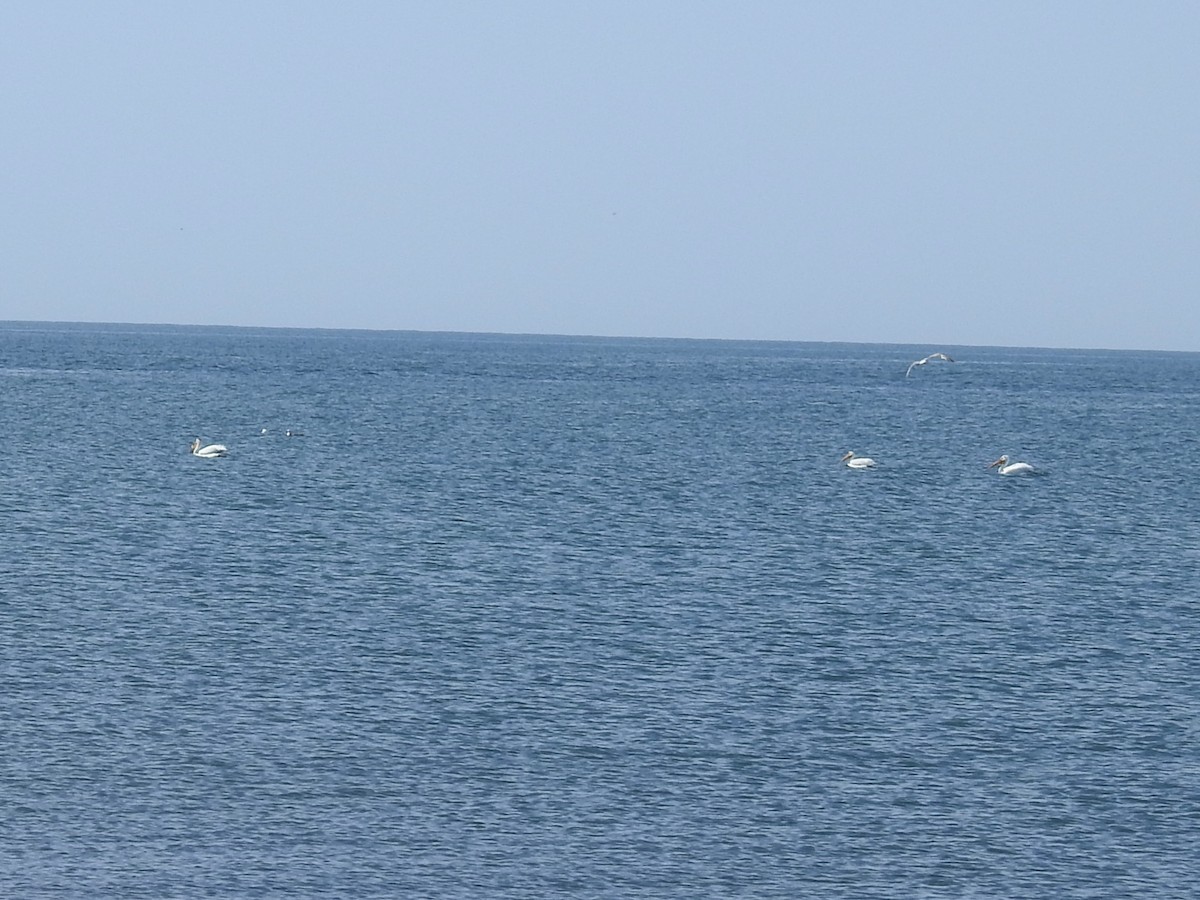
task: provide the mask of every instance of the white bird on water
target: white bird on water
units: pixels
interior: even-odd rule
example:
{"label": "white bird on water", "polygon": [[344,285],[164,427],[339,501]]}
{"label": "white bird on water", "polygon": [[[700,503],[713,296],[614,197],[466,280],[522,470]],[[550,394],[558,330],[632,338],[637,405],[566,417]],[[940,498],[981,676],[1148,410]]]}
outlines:
{"label": "white bird on water", "polygon": [[196,437],[192,443],[190,448],[192,455],[207,458],[213,458],[225,456],[228,452],[226,446],[221,444],[212,444],[201,447],[200,438]]}
{"label": "white bird on water", "polygon": [[997,468],[999,475],[1015,475],[1034,474],[1035,470],[1033,466],[1024,462],[1009,462],[1009,457],[1005,454],[988,466],[988,468]]}
{"label": "white bird on water", "polygon": [[917,360],[911,363],[906,372],[906,379],[910,374],[914,367],[923,366],[935,359],[939,359],[949,362],[955,362],[955,359],[944,353],[938,352],[930,355],[922,359]]}
{"label": "white bird on water", "polygon": [[848,467],[854,469],[861,469],[872,468],[877,465],[873,459],[866,457],[859,457],[855,455],[854,451],[848,451],[838,462],[845,462]]}

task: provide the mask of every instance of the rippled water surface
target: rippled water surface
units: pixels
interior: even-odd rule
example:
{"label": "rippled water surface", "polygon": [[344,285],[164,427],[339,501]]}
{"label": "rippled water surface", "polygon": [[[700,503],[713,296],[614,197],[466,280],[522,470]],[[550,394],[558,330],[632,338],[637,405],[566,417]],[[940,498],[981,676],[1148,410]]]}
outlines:
{"label": "rippled water surface", "polygon": [[[667,341],[0,323],[0,895],[19,898],[390,897],[889,898],[1190,896],[1200,878],[1200,477],[1200,355],[980,348]],[[1007,479],[984,467],[1002,452],[1036,465],[1039,475]],[[194,436],[228,445],[228,457],[204,461],[186,452]],[[904,373],[910,362],[936,348],[958,359]],[[879,462],[861,473],[837,464],[850,448]]]}

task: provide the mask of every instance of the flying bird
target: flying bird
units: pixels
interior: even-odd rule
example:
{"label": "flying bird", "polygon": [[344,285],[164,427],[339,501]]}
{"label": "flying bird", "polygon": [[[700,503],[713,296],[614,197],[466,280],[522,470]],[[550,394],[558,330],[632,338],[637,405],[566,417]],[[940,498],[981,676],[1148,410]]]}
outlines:
{"label": "flying bird", "polygon": [[920,366],[924,366],[932,360],[937,359],[943,360],[949,362],[955,362],[954,359],[945,353],[937,352],[926,357],[915,361],[911,363],[906,372],[906,377],[909,377],[913,368]]}

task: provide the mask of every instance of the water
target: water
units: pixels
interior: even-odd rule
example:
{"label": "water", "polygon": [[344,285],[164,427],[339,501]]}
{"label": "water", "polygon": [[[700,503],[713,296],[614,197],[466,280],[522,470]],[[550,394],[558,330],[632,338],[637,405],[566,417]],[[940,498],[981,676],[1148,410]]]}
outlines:
{"label": "water", "polygon": [[[0,728],[0,895],[25,898],[382,897],[896,898],[1189,896],[1200,875],[1200,614],[1198,610],[1200,355],[901,346],[624,340],[352,332],[45,325],[0,323]],[[1003,452],[1039,466],[1040,476],[1004,479],[984,467]],[[186,453],[192,437],[228,444],[228,458],[202,461]],[[836,461],[849,448],[880,462],[874,471],[851,472]],[[961,361],[903,372],[932,349],[948,350]]]}

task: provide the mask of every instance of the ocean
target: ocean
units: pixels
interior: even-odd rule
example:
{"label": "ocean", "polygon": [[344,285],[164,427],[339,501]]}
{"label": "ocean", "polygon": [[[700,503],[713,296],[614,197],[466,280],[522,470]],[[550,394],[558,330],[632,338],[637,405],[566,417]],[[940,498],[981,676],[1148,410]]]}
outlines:
{"label": "ocean", "polygon": [[[1200,870],[1200,354],[969,347],[624,339],[346,331],[0,323],[0,896],[19,898],[1082,898],[1194,896]],[[1003,453],[1036,466],[1033,476],[1005,478],[986,466]],[[194,437],[228,446],[225,458],[201,459],[187,452]],[[849,449],[878,463],[861,472],[838,463]],[[955,358],[905,371],[935,349]]]}

